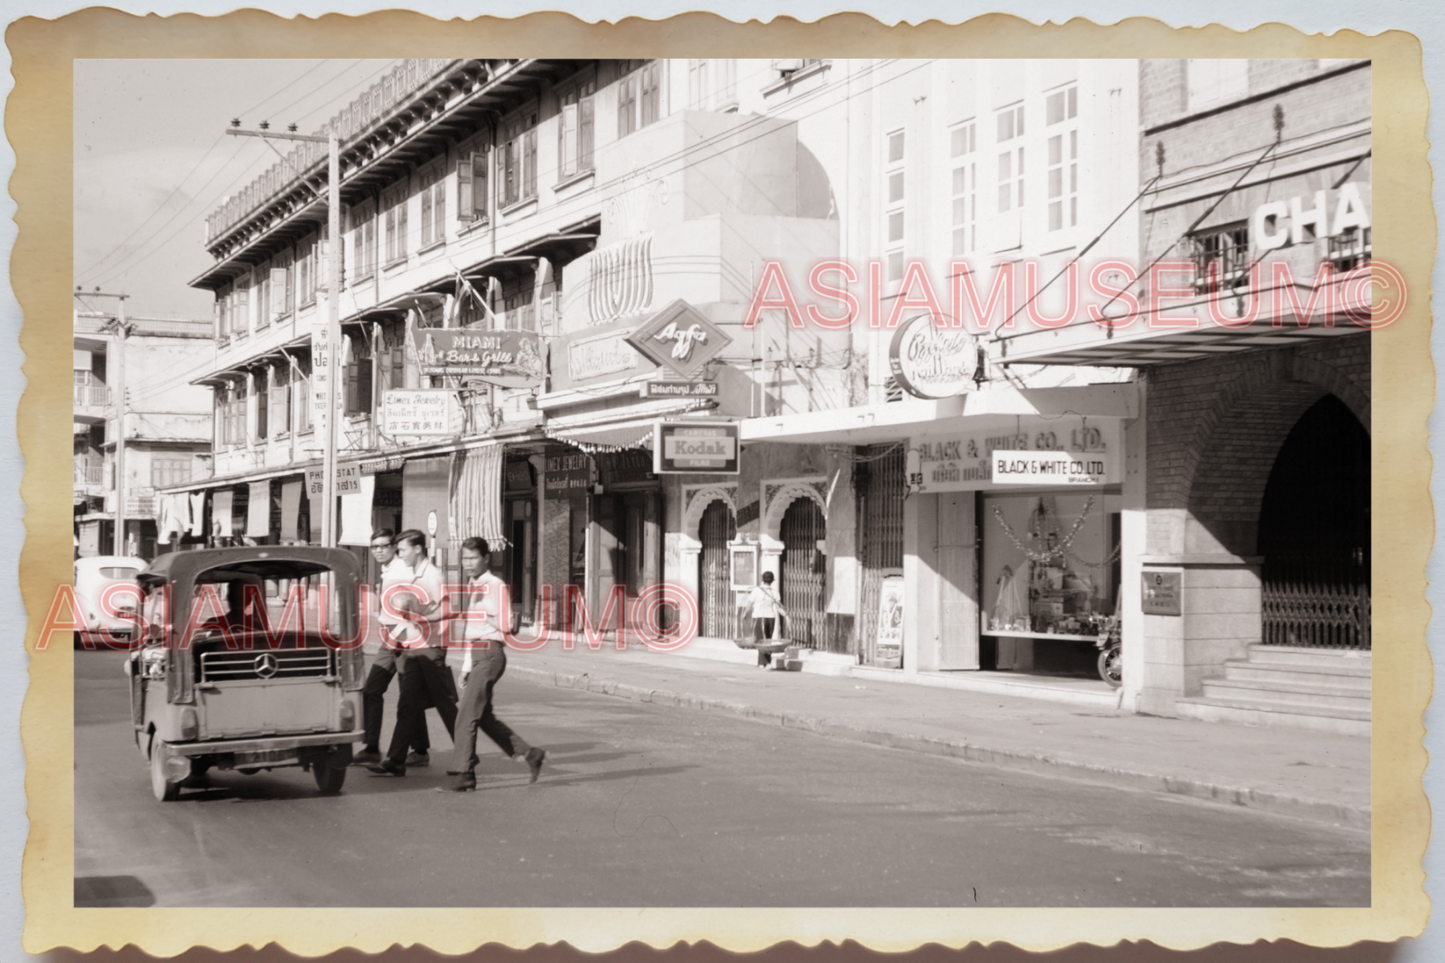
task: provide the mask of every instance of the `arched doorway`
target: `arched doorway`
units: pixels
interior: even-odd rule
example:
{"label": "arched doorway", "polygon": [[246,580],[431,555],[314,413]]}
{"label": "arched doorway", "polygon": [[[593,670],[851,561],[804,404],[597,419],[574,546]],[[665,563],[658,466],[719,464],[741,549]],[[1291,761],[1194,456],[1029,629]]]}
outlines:
{"label": "arched doorway", "polygon": [[1277,454],[1263,498],[1259,524],[1258,553],[1263,556],[1262,640],[1265,644],[1370,649],[1370,436],[1351,410],[1334,395],[1325,395],[1301,416]]}
{"label": "arched doorway", "polygon": [[729,573],[729,544],[736,536],[736,520],[733,512],[726,502],[719,498],[712,501],[703,512],[699,524],[698,535],[701,546],[698,561],[697,593],[700,611],[700,635],[711,638],[737,638],[737,609],[730,586]]}
{"label": "arched doorway", "polygon": [[781,521],[779,539],[783,545],[780,561],[781,598],[788,615],[788,637],[802,646],[819,646],[825,638],[824,625],[826,557],[822,549],[826,533],[826,519],[821,506],[810,497],[797,497],[788,506]]}

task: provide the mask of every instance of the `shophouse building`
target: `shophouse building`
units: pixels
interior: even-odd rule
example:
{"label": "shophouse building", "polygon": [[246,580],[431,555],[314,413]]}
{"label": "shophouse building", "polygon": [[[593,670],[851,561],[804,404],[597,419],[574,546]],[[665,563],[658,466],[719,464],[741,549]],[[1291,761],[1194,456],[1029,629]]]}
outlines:
{"label": "shophouse building", "polygon": [[[149,559],[159,552],[156,512],[156,491],[210,476],[211,394],[186,383],[191,372],[209,366],[214,356],[213,326],[205,320],[130,317],[123,335],[116,316],[88,311],[74,315],[74,497],[76,549],[81,556],[114,555],[117,500],[121,500],[125,529],[121,544],[122,553]],[[123,438],[125,444],[123,485],[116,489],[117,440]]]}
{"label": "shophouse building", "polygon": [[1158,61],[1140,62],[1138,164],[1144,195],[1137,214],[1141,278],[1103,326],[1084,320],[1055,330],[999,333],[990,349],[998,364],[1113,365],[1136,367],[1143,417],[1126,435],[1128,467],[1123,490],[1125,703],[1147,712],[1369,733],[1370,568],[1370,326],[1386,322],[1370,312],[1371,85],[1368,61]]}

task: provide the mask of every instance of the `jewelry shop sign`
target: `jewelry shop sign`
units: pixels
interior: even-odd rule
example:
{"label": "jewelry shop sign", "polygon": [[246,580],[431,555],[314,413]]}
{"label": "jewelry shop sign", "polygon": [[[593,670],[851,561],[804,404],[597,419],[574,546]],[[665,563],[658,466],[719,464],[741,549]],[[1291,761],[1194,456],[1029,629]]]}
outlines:
{"label": "jewelry shop sign", "polygon": [[381,424],[385,433],[396,436],[449,436],[460,432],[462,419],[455,392],[447,389],[418,389],[414,390],[392,389],[383,393]]}
{"label": "jewelry shop sign", "polygon": [[1064,424],[1058,419],[1021,417],[1006,429],[991,429],[911,438],[905,461],[906,481],[910,494],[1002,489],[1014,485],[1040,487],[1095,486],[1122,482],[1122,434],[1118,419],[1111,418]]}

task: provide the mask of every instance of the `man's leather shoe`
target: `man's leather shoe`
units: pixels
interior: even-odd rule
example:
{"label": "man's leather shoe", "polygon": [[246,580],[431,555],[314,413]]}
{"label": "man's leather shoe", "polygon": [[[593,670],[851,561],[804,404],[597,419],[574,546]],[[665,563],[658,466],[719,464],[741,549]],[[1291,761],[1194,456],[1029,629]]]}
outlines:
{"label": "man's leather shoe", "polygon": [[535,783],[539,776],[546,754],[545,750],[535,748],[531,748],[526,756],[526,761],[530,769],[530,776],[529,783]]}
{"label": "man's leather shoe", "polygon": [[437,787],[435,791],[442,793],[450,793],[470,792],[476,790],[476,781],[474,772],[465,773],[448,773],[454,777],[447,786]]}
{"label": "man's leather shoe", "polygon": [[399,777],[403,777],[406,773],[406,769],[405,765],[398,764],[388,759],[384,759],[380,764],[372,765],[368,765],[367,768],[373,775],[390,775]]}
{"label": "man's leather shoe", "polygon": [[413,751],[407,756],[405,764],[410,767],[425,767],[429,766],[429,754]]}
{"label": "man's leather shoe", "polygon": [[366,766],[378,764],[382,761],[382,757],[379,751],[373,750],[366,750],[357,753],[353,756],[352,765],[362,766]]}

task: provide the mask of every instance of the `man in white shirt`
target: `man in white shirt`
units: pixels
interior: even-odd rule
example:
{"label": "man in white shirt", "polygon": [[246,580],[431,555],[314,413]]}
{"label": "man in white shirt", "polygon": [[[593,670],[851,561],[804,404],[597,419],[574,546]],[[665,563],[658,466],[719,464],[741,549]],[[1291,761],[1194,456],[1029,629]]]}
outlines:
{"label": "man in white shirt", "polygon": [[509,758],[524,758],[530,769],[530,781],[536,783],[546,754],[544,750],[532,747],[492,713],[493,688],[506,668],[504,632],[510,607],[506,583],[489,570],[490,547],[484,538],[468,538],[462,543],[461,562],[467,585],[465,616],[458,621],[456,633],[467,650],[467,664],[476,664],[465,676],[464,690],[460,699],[452,762],[448,773],[455,778],[447,788],[438,787],[438,792],[466,792],[476,789],[475,768],[479,761],[476,752],[477,729],[482,730]]}
{"label": "man in white shirt", "polygon": [[[377,656],[369,672],[362,696],[364,733],[363,750],[355,755],[353,765],[380,764],[382,757],[379,748],[385,693],[397,671],[397,659],[405,657],[398,640],[399,620],[382,609],[377,616],[380,645]],[[397,557],[394,534],[390,527],[376,530],[370,541],[371,554],[381,569],[380,585],[374,602],[379,608],[381,593],[399,580],[410,581],[411,570]],[[408,765],[428,765],[429,739],[426,728],[422,727],[415,735],[412,752],[406,760]]]}
{"label": "man in white shirt", "polygon": [[404,651],[400,664],[400,690],[396,723],[386,758],[368,767],[374,774],[404,776],[407,765],[406,750],[426,729],[425,711],[428,701],[436,708],[449,733],[453,733],[457,710],[457,693],[450,669],[445,663],[445,636],[442,618],[443,581],[441,572],[427,556],[425,535],[415,529],[402,532],[396,539],[397,557],[404,567],[383,592],[382,612],[389,608],[402,615],[392,633]]}

